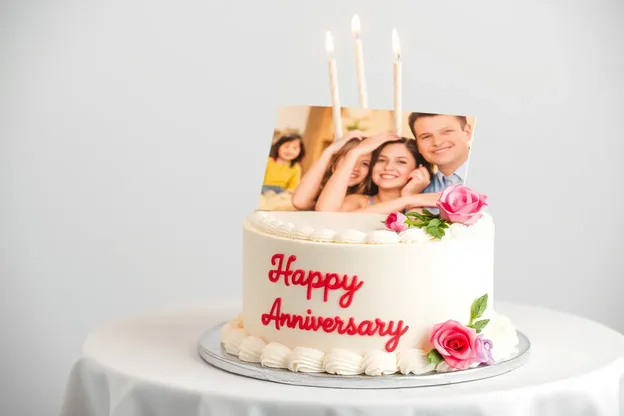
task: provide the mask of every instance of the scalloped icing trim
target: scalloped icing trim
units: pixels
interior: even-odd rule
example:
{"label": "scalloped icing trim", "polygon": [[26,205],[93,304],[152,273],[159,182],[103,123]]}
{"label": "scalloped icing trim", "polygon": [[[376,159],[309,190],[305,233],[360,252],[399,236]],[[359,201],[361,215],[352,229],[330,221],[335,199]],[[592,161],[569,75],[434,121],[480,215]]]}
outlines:
{"label": "scalloped icing trim", "polygon": [[[353,351],[338,348],[334,348],[327,352],[305,347],[297,347],[292,350],[282,344],[275,342],[267,342],[259,337],[247,333],[243,327],[241,319],[237,317],[224,325],[221,329],[221,343],[227,354],[234,356],[245,362],[257,363],[265,367],[281,369],[286,369],[293,372],[324,373],[339,375],[355,375],[382,376],[395,374],[410,375],[423,375],[429,373],[459,371],[449,366],[443,361],[436,365],[429,362],[424,351],[413,348],[390,353],[379,350],[370,350],[361,355]],[[496,362],[505,361],[506,358],[493,361]],[[471,365],[470,368],[474,368],[478,365]]]}
{"label": "scalloped icing trim", "polygon": [[236,319],[224,325],[221,331],[221,342],[227,354],[237,357],[242,361],[256,363],[269,368],[286,369],[292,372],[313,373],[324,373],[340,375],[356,375],[381,376],[395,374],[423,374],[435,371],[436,366],[428,362],[423,351],[415,349],[406,350],[400,353],[394,352],[390,353],[378,350],[372,350],[362,354],[347,350],[335,348],[327,352],[305,347],[297,347],[292,350],[282,344],[275,342],[268,343],[256,336],[250,335],[240,326],[240,320]]}
{"label": "scalloped icing trim", "polygon": [[[339,375],[355,375],[382,376],[395,374],[410,375],[408,374],[421,375],[434,372],[440,372],[459,371],[450,367],[443,361],[436,365],[429,362],[424,351],[413,348],[390,353],[379,350],[371,350],[361,354],[349,350],[334,348],[327,352],[305,347],[297,347],[292,350],[282,344],[275,342],[268,342],[256,336],[248,334],[242,326],[241,321],[238,317],[221,327],[221,343],[227,354],[237,357],[242,361],[256,363],[268,368],[286,369],[293,372],[324,373]],[[469,368],[476,368],[475,364]]]}
{"label": "scalloped icing trim", "polygon": [[446,231],[445,235],[441,240],[433,238],[419,228],[410,228],[400,233],[386,229],[366,230],[349,229],[341,231],[337,231],[330,228],[322,228],[316,229],[304,223],[298,224],[279,220],[268,211],[257,211],[248,216],[247,221],[253,228],[266,234],[280,237],[319,243],[379,245],[398,244],[422,244],[457,239],[466,239],[475,240],[491,237],[494,227],[493,218],[487,213],[483,213],[483,215],[475,224],[468,226],[458,223],[453,223]]}

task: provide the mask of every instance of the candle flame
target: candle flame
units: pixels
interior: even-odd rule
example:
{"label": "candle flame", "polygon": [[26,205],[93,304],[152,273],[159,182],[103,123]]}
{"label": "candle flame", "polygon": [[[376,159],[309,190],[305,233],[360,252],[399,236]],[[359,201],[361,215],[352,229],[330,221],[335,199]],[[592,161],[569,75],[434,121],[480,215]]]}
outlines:
{"label": "candle flame", "polygon": [[330,31],[327,31],[326,34],[325,44],[326,46],[326,52],[330,54],[334,52],[334,48],[333,39],[332,35]]}
{"label": "candle flame", "polygon": [[400,59],[401,51],[399,38],[398,33],[396,29],[393,29],[392,34],[392,44],[393,50],[397,60]]}
{"label": "candle flame", "polygon": [[356,15],[358,14],[354,15],[351,22],[351,26],[353,34],[357,39],[360,35],[360,29],[361,31],[360,24],[360,19],[358,15]]}

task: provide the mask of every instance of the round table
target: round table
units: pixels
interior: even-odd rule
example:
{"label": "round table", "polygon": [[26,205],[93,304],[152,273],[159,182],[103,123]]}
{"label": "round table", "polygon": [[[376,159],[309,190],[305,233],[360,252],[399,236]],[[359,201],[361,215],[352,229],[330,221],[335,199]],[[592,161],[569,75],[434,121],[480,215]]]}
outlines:
{"label": "round table", "polygon": [[541,308],[502,303],[496,303],[497,310],[510,317],[520,330],[526,334],[532,343],[528,363],[512,372],[488,379],[443,386],[378,390],[336,389],[293,386],[248,378],[225,372],[204,362],[198,354],[198,340],[207,329],[236,315],[241,308],[235,303],[153,312],[121,320],[92,333],[86,340],[82,357],[75,363],[69,378],[60,416],[177,416],[240,415],[259,416],[426,415],[480,416],[555,415],[575,416],[606,415],[611,416],[624,415],[624,407],[619,398],[624,402],[624,335],[586,319]]}

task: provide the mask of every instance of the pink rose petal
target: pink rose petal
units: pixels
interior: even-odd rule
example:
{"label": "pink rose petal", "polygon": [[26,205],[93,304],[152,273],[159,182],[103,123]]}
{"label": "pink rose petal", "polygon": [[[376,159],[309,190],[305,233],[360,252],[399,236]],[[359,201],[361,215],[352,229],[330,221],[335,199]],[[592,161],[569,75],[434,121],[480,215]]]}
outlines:
{"label": "pink rose petal", "polygon": [[474,191],[462,185],[453,185],[446,188],[442,193],[437,204],[440,211],[440,218],[447,221],[462,223],[468,225],[474,224],[482,215],[481,211],[484,206],[487,206],[487,196]]}
{"label": "pink rose petal", "polygon": [[472,202],[472,203],[464,205],[455,211],[456,214],[466,214],[468,215],[478,211],[478,202]]}

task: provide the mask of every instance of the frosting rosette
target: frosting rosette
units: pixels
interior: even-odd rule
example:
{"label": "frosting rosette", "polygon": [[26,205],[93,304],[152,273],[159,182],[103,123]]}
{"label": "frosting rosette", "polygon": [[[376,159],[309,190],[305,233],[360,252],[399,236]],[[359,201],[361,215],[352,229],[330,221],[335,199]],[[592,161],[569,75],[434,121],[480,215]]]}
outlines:
{"label": "frosting rosette", "polygon": [[411,373],[417,375],[424,374],[433,371],[436,367],[436,365],[429,362],[424,351],[417,349],[411,349],[400,352],[398,363],[399,370],[402,374],[406,375]]}
{"label": "frosting rosette", "polygon": [[362,366],[364,357],[352,351],[336,348],[329,351],[324,360],[324,368],[326,372],[330,374],[347,375],[354,375],[361,374],[363,371]]}

